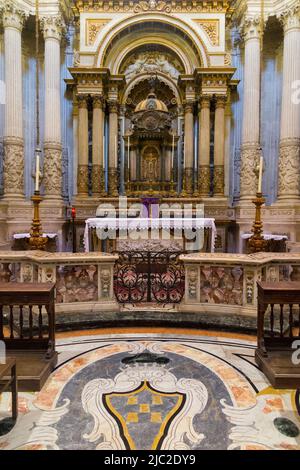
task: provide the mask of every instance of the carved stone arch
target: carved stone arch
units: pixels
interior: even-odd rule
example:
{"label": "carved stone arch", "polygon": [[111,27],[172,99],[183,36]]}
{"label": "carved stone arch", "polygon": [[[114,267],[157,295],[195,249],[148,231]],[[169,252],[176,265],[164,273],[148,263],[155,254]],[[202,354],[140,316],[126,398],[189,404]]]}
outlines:
{"label": "carved stone arch", "polygon": [[[124,34],[136,25],[148,23],[149,22],[158,24],[173,28],[178,31],[179,36],[185,35],[186,39],[185,44],[188,40],[192,51],[197,53],[197,66],[209,67],[209,57],[205,45],[200,37],[192,27],[183,20],[163,13],[143,13],[129,17],[118,23],[114,23],[101,42],[100,36],[96,45],[95,67],[102,67],[107,66],[105,59],[106,57],[107,50],[116,37],[122,32]],[[183,52],[186,56],[186,53],[183,49]]]}
{"label": "carved stone arch", "polygon": [[[173,43],[171,48],[169,41],[162,37],[158,37],[154,35],[150,35],[152,36],[147,36],[147,39],[143,38],[139,38],[133,42],[130,42],[126,47],[121,50],[119,55],[116,56],[111,67],[110,68],[112,73],[116,74],[120,73],[120,69],[126,58],[135,52],[139,48],[143,46],[146,48],[148,44],[153,45],[165,47],[165,48],[170,50],[178,59],[181,63],[184,69],[185,74],[193,74],[193,65],[192,61],[190,57],[183,53],[182,49]],[[110,66],[110,64],[107,65]]]}
{"label": "carved stone arch", "polygon": [[[140,84],[140,83],[149,79],[149,75],[143,72],[142,74],[135,76],[126,86],[123,91],[121,98],[122,105],[126,105],[127,100],[129,96],[132,92],[134,88]],[[157,77],[161,83],[164,83],[173,93],[179,107],[182,103],[182,97],[180,92],[176,84],[171,79],[160,72],[157,72]]]}

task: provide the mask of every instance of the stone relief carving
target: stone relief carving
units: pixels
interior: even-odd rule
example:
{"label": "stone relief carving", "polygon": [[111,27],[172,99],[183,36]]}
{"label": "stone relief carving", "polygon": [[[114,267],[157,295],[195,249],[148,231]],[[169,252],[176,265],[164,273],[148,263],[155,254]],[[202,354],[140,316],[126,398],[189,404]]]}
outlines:
{"label": "stone relief carving", "polygon": [[300,152],[299,143],[293,142],[286,143],[280,143],[279,167],[278,176],[279,174],[278,187],[278,196],[284,196],[288,195],[297,197],[299,193],[300,181],[300,167],[299,156]]}
{"label": "stone relief carving", "polygon": [[222,165],[216,165],[214,168],[214,194],[223,195],[224,193],[224,166]]}
{"label": "stone relief carving", "polygon": [[171,12],[171,7],[167,2],[159,0],[151,0],[147,1],[140,1],[134,8],[134,12],[137,13],[149,11],[163,11],[169,13]]}
{"label": "stone relief carving", "polygon": [[198,190],[200,195],[209,195],[210,191],[210,168],[211,167],[202,165],[199,170],[198,181]]}
{"label": "stone relief carving", "polygon": [[126,62],[122,68],[122,73],[124,73],[127,81],[131,80],[134,76],[140,73],[153,73],[159,71],[167,75],[176,80],[177,80],[179,76],[183,69],[179,61],[174,58],[171,54],[163,53],[159,51],[152,51],[150,52],[143,52],[136,54],[130,57],[129,61]]}
{"label": "stone relief carving", "polygon": [[101,287],[101,297],[104,298],[109,298],[110,294],[111,282],[111,272],[109,268],[104,268],[106,269],[101,269],[100,273]]}
{"label": "stone relief carving", "polygon": [[188,271],[188,288],[189,298],[194,299],[198,298],[197,297],[197,290],[198,274],[198,270],[195,266],[194,268],[190,268]]}
{"label": "stone relief carving", "polygon": [[25,264],[21,264],[21,282],[28,283],[34,282],[33,281],[33,265],[30,263],[23,263]]}
{"label": "stone relief carving", "polygon": [[240,194],[241,197],[245,196],[255,195],[257,190],[257,168],[259,160],[260,154],[260,149],[254,146],[246,146],[241,148],[241,165]]}
{"label": "stone relief carving", "polygon": [[86,34],[86,45],[91,46],[95,43],[98,34],[110,20],[104,19],[98,19],[96,20],[87,20],[86,29],[87,33]]}
{"label": "stone relief carving", "polygon": [[4,171],[4,190],[5,194],[23,194],[24,178],[24,168],[23,147],[23,143],[19,142],[15,138],[15,142],[9,141],[11,142],[5,141],[5,155],[3,167]]}
{"label": "stone relief carving", "polygon": [[97,284],[98,270],[96,265],[79,266],[74,267],[70,266],[61,266],[57,267],[56,277],[57,281],[56,286],[57,291],[56,302],[59,303],[96,301],[98,298],[98,282]]}
{"label": "stone relief carving", "polygon": [[69,158],[68,149],[64,147],[62,154],[62,194],[63,198],[67,199],[69,195],[69,180],[68,176],[69,164]]}
{"label": "stone relief carving", "polygon": [[44,179],[45,193],[48,195],[54,195],[61,196],[62,190],[62,153],[61,149],[55,148],[44,148]]}
{"label": "stone relief carving", "polygon": [[208,37],[210,42],[213,46],[215,46],[219,45],[219,21],[217,20],[196,20],[197,23],[204,31]]}
{"label": "stone relief carving", "polygon": [[9,263],[0,263],[0,282],[7,282],[11,281],[12,273]]}

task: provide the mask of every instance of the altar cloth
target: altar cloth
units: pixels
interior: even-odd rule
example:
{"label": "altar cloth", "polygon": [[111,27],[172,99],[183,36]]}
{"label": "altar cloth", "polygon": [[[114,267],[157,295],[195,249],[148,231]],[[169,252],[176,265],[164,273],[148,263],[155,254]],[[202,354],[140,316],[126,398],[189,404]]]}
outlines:
{"label": "altar cloth", "polygon": [[85,221],[84,243],[85,251],[89,253],[89,229],[93,228],[107,230],[126,230],[130,231],[139,230],[150,230],[164,229],[162,230],[175,229],[179,230],[202,229],[207,228],[211,229],[211,252],[214,252],[214,245],[217,232],[215,224],[215,219],[209,218],[161,218],[129,218],[125,217],[117,218],[99,217],[97,218],[90,218]]}
{"label": "altar cloth", "polygon": [[[15,233],[13,236],[14,239],[22,239],[27,238],[29,239],[31,235],[29,234],[31,233]],[[56,237],[57,235],[57,233],[43,233],[42,236],[44,238],[46,237],[52,239]]]}

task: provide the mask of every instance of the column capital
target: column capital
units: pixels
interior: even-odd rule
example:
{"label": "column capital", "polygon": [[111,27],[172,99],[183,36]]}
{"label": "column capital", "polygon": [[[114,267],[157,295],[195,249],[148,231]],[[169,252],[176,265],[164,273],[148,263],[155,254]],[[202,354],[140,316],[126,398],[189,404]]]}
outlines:
{"label": "column capital", "polygon": [[300,7],[299,5],[295,5],[294,7],[286,9],[279,14],[277,16],[282,25],[283,25],[284,33],[287,33],[288,31],[296,29],[296,30],[300,30]]}
{"label": "column capital", "polygon": [[213,95],[201,95],[199,101],[199,112],[202,109],[207,108],[209,109],[211,104],[212,96]]}
{"label": "column capital", "polygon": [[249,16],[245,18],[242,25],[241,24],[240,32],[245,42],[252,39],[260,39],[262,32],[263,34],[262,22],[260,16],[256,15],[258,16]]}
{"label": "column capital", "polygon": [[88,95],[84,94],[78,94],[77,96],[78,108],[87,108],[88,100]]}
{"label": "column capital", "polygon": [[116,100],[110,100],[108,101],[109,113],[118,113],[119,108],[119,104],[118,103]]}
{"label": "column capital", "polygon": [[60,41],[63,34],[65,33],[66,29],[65,24],[60,14],[55,16],[51,15],[52,16],[45,16],[41,18],[41,27],[43,31],[44,37],[45,40],[51,38]]}
{"label": "column capital", "polygon": [[227,101],[227,96],[225,95],[216,95],[216,108],[225,108]]}
{"label": "column capital", "polygon": [[188,113],[193,113],[194,107],[194,102],[192,101],[188,101],[184,103],[184,110],[185,114]]}
{"label": "column capital", "polygon": [[17,31],[22,31],[25,19],[29,16],[29,13],[24,11],[23,9],[17,6],[11,1],[7,1],[4,6],[0,7],[0,12],[2,9],[3,13],[3,24],[4,28],[13,28],[19,30]]}
{"label": "column capital", "polygon": [[105,105],[105,100],[103,96],[104,95],[94,94],[96,95],[92,95],[93,110],[94,109],[103,109]]}

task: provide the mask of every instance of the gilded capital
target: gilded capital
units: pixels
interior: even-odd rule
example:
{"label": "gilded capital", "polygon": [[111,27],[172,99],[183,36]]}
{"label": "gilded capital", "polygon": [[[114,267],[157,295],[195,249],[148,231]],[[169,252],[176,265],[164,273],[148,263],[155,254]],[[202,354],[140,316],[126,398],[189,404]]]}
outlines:
{"label": "gilded capital", "polygon": [[109,113],[118,113],[118,111],[119,105],[118,107],[118,102],[114,100],[110,100],[108,101]]}
{"label": "gilded capital", "polygon": [[[25,20],[29,15],[29,14],[14,4],[14,2],[10,1],[6,1],[4,6],[2,7],[3,13],[3,24],[4,28],[13,28],[19,31],[22,31],[23,25]],[[1,6],[0,9],[1,11]]]}
{"label": "gilded capital", "polygon": [[190,101],[189,101],[185,103],[184,108],[185,114],[189,113],[193,113],[194,106],[194,102]]}
{"label": "gilded capital", "polygon": [[103,96],[101,95],[93,95],[92,98],[93,108],[96,109],[103,109],[104,105],[105,105],[105,101]]}
{"label": "gilded capital", "polygon": [[88,100],[88,95],[80,94],[78,96],[77,94],[78,107],[79,109],[83,108],[87,108]]}
{"label": "gilded capital", "polygon": [[59,41],[61,40],[61,38],[65,31],[65,24],[61,16],[57,15],[58,16],[46,16],[41,18],[41,25],[45,39],[49,39],[50,38],[55,39]]}
{"label": "gilded capital", "polygon": [[216,95],[216,108],[225,108],[227,101],[227,96],[225,95]]}
{"label": "gilded capital", "polygon": [[202,109],[206,109],[204,108],[210,109],[211,101],[212,97],[209,95],[203,95],[200,97],[199,104],[199,112]]}

